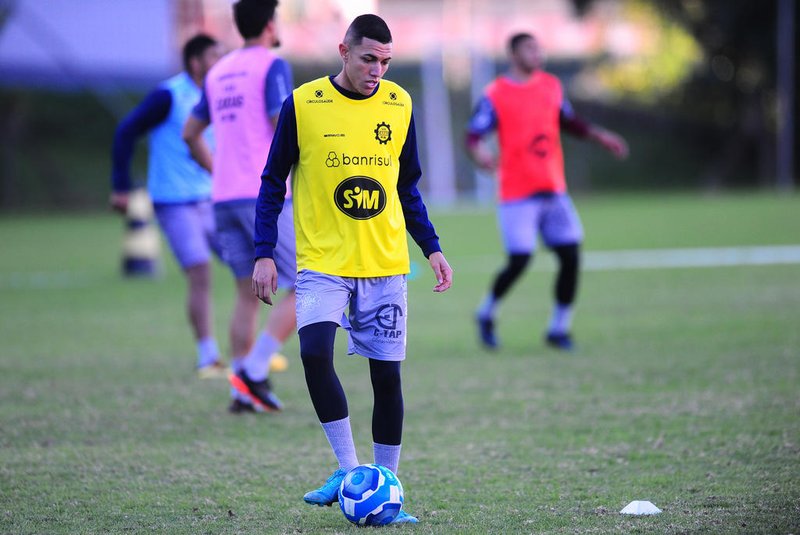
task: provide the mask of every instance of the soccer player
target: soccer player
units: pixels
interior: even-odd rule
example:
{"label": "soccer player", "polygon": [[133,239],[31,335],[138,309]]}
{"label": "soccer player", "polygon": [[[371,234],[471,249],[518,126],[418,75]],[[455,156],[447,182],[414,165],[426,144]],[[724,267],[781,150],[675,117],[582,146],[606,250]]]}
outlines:
{"label": "soccer player", "polygon": [[[254,243],[255,206],[260,184],[259,177],[266,161],[281,105],[294,88],[289,64],[270,50],[279,45],[279,34],[275,16],[277,0],[240,0],[233,5],[235,23],[244,40],[243,47],[227,54],[208,73],[201,99],[186,122],[183,136],[196,160],[213,174],[212,193],[216,223],[224,260],[234,275],[236,287],[236,301],[230,324],[230,336],[233,356],[231,380],[233,397],[229,410],[233,413],[282,410],[282,403],[274,393],[268,376],[271,359],[295,328],[294,289],[296,274],[294,232],[290,197],[282,200],[289,207],[279,221],[282,238],[275,251],[280,276],[278,285],[288,291],[268,319],[264,329],[257,338],[260,303],[252,291],[250,282],[255,258]],[[211,122],[214,126],[216,148],[212,156],[202,134]]]}
{"label": "soccer player", "polygon": [[[437,280],[434,292],[444,292],[452,285],[452,270],[443,255],[417,186],[421,175],[411,97],[400,85],[382,79],[392,58],[392,35],[382,18],[369,14],[354,18],[338,48],[344,66],[337,75],[321,78],[300,86],[284,104],[263,176],[256,214],[256,264],[253,276],[253,291],[269,305],[276,288],[275,247],[282,239],[277,223],[283,204],[285,180],[292,166],[297,248],[297,321],[302,362],[311,400],[339,466],[321,487],[303,496],[309,504],[330,505],[337,500],[338,488],[346,472],[359,464],[351,430],[346,396],[334,367],[334,337],[339,326],[349,333],[349,352],[367,357],[374,396],[372,424],[374,462],[398,472],[404,409],[401,385],[401,363],[406,355],[408,249],[405,234],[407,230],[428,259]],[[402,511],[394,522],[417,522],[416,518]]]}
{"label": "soccer player", "polygon": [[137,139],[149,133],[148,191],[153,202],[156,217],[174,255],[185,275],[188,287],[186,307],[197,350],[197,371],[201,378],[224,376],[227,368],[221,361],[217,342],[213,334],[210,289],[210,260],[212,252],[218,253],[211,202],[211,176],[193,160],[181,138],[181,130],[192,108],[199,100],[203,78],[221,54],[217,42],[207,35],[199,34],[188,40],[182,49],[184,71],[161,83],[131,112],[120,122],[115,133],[112,155],[112,191],[110,201],[112,208],[123,213],[127,212],[131,187],[130,167]]}
{"label": "soccer player", "polygon": [[[619,135],[579,119],[564,95],[560,80],[542,70],[543,57],[537,39],[527,32],[511,36],[509,43],[510,69],[491,83],[478,103],[470,120],[466,138],[467,152],[478,167],[488,171],[497,170],[499,195],[498,222],[508,259],[507,264],[497,275],[476,316],[481,340],[488,349],[497,348],[498,342],[495,331],[496,307],[525,269],[534,253],[538,234],[559,260],[554,290],[555,302],[545,340],[548,345],[564,350],[572,350],[571,320],[578,283],[580,248],[583,237],[582,225],[566,188],[560,133],[562,128],[575,136],[595,142],[618,158],[626,158],[628,151],[626,143]],[[495,129],[498,137],[499,160],[482,138]]]}

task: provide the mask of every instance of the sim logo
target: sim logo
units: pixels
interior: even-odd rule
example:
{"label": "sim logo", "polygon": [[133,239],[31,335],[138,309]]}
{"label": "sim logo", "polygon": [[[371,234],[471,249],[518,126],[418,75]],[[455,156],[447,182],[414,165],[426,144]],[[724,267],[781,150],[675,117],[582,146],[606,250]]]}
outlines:
{"label": "sim logo", "polygon": [[386,208],[386,194],[384,188],[377,180],[363,176],[354,176],[346,179],[339,184],[334,193],[334,201],[339,210],[351,218],[358,220],[365,220],[377,216]]}

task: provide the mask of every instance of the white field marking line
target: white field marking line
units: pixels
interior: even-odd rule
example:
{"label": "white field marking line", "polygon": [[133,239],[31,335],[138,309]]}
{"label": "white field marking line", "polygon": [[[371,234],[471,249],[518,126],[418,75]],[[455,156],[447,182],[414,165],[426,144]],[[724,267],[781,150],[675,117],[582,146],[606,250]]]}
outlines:
{"label": "white field marking line", "polygon": [[[651,269],[763,265],[800,264],[800,244],[786,246],[766,246],[709,248],[653,249],[606,251],[589,251],[583,254],[583,271],[601,271],[631,269]],[[88,276],[79,272],[56,271],[50,272],[14,272],[0,275],[0,289],[62,289],[88,286],[91,282]],[[500,255],[459,257],[457,271],[491,272],[499,268],[503,260]],[[554,262],[549,254],[543,256],[541,248],[537,252],[536,269],[552,269]],[[478,267],[470,270],[468,264]]]}
{"label": "white field marking line", "polygon": [[606,251],[590,251],[585,254],[585,269],[596,271],[620,269],[647,269],[670,268],[773,265],[800,263],[800,245],[789,246],[764,246],[742,247],[707,248],[663,249]]}
{"label": "white field marking line", "polygon": [[[582,271],[601,271],[643,269],[689,268],[736,266],[761,266],[787,264],[800,264],[800,245],[788,245],[786,246],[758,246],[707,248],[652,249],[605,251],[588,251],[583,253]],[[488,272],[495,271],[501,267],[504,257],[499,255],[482,255],[457,258],[458,264],[464,263],[469,265],[455,265],[458,271]],[[536,251],[534,269],[552,269],[555,264],[549,251],[540,247]]]}

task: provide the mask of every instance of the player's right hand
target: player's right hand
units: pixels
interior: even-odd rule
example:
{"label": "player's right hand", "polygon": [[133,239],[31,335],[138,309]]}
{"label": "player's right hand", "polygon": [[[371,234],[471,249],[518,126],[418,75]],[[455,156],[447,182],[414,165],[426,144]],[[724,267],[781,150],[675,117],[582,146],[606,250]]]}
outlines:
{"label": "player's right hand", "polygon": [[277,293],[277,285],[278,279],[277,270],[273,258],[260,258],[256,260],[252,277],[252,287],[255,294],[261,301],[269,305],[273,305],[272,296]]}

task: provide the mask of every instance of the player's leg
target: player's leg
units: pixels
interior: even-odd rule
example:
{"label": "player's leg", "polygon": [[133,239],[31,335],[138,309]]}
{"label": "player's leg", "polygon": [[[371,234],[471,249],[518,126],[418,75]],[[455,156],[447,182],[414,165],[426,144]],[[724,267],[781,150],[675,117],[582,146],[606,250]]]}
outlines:
{"label": "player's leg", "polygon": [[[274,252],[274,259],[278,272],[278,288],[289,290],[272,308],[264,328],[255,340],[246,356],[241,362],[236,374],[232,379],[234,385],[254,398],[268,410],[279,410],[283,405],[272,391],[272,386],[268,378],[271,364],[286,340],[294,330],[296,325],[295,306],[296,261],[294,233],[291,202],[286,202],[278,220],[278,231],[280,239]],[[254,218],[250,215],[239,222],[244,232],[248,237],[247,256],[252,259],[255,255],[254,242]],[[252,275],[252,262],[248,260],[247,265]],[[249,207],[255,212],[255,202]],[[255,298],[251,289],[250,295]]]}
{"label": "player's leg", "polygon": [[[373,392],[373,405],[372,426],[374,462],[384,466],[397,473],[401,454],[404,413],[401,374],[401,362],[406,358],[407,318],[407,281],[404,275],[359,280],[356,287],[355,306],[351,306],[348,320],[349,340],[349,352],[369,357],[370,376]],[[418,519],[402,510],[392,523],[416,523]]]}
{"label": "player's leg", "polygon": [[302,327],[299,332],[301,357],[308,391],[318,418],[339,466],[321,487],[304,494],[304,502],[321,506],[330,505],[338,499],[338,488],[345,473],[359,464],[352,434],[346,397],[340,381],[333,366],[333,351],[335,335],[338,324],[331,322],[321,322]]}
{"label": "player's leg", "polygon": [[[283,345],[291,334],[295,331],[296,323],[295,300],[295,287],[297,274],[295,240],[293,218],[293,210],[291,200],[286,200],[278,221],[278,233],[280,239],[274,251],[274,259],[278,273],[278,287],[287,290],[286,294],[272,307],[264,329],[257,339],[248,360],[256,368],[266,366],[267,371],[284,370],[289,366],[285,357],[279,353]],[[267,375],[258,369],[254,369],[250,376],[254,373],[259,377]]]}
{"label": "player's leg", "polygon": [[539,211],[538,202],[532,199],[501,204],[498,208],[498,222],[507,256],[506,265],[497,273],[487,294],[476,312],[476,316],[481,341],[485,347],[492,349],[499,345],[495,332],[497,307],[526,269],[534,253],[536,241],[536,221]]}
{"label": "player's leg", "polygon": [[185,269],[188,287],[186,307],[192,329],[198,344],[198,368],[219,363],[219,352],[212,332],[211,281],[211,271],[209,262],[194,265]]}
{"label": "player's leg", "polygon": [[579,280],[580,266],[580,246],[583,236],[582,224],[573,204],[566,194],[553,198],[543,218],[542,233],[544,240],[556,255],[558,266],[553,289],[554,303],[550,321],[545,338],[546,342],[553,347],[564,350],[573,349],[572,330],[572,321]]}
{"label": "player's leg", "polygon": [[[553,289],[554,299],[554,305],[548,330],[548,338],[553,344],[563,348],[571,330],[573,306],[577,292],[579,276],[580,244],[569,244],[552,247],[558,261],[558,270]],[[564,340],[560,344],[558,340]]]}
{"label": "player's leg", "polygon": [[373,359],[369,359],[371,380],[374,401],[372,419],[372,426],[374,462],[387,467],[396,474],[398,470],[400,456],[404,411],[404,407],[401,383],[400,361],[385,361]]}
{"label": "player's leg", "polygon": [[[297,276],[297,322],[301,356],[307,388],[317,416],[339,466],[328,478],[322,486],[305,494],[304,502],[321,506],[330,505],[338,499],[338,488],[346,473],[359,464],[352,434],[346,396],[334,367],[334,346],[336,330],[342,321],[343,313],[348,304],[352,288],[352,280],[304,270]],[[325,299],[317,298],[322,294],[326,295]]]}
{"label": "player's leg", "polygon": [[[230,377],[231,384],[236,393],[233,397],[241,402],[243,395],[257,410],[270,411],[280,411],[284,405],[273,392],[271,383],[268,378],[269,357],[272,353],[271,349],[253,352],[253,348],[264,342],[261,338],[254,343],[261,303],[252,291],[252,285],[250,277],[236,279],[237,297],[230,327],[232,348],[234,355],[232,363],[233,373]],[[233,402],[231,412],[237,412],[233,407],[241,404]]]}
{"label": "player's leg", "polygon": [[252,235],[248,229],[253,225],[254,201],[236,201],[214,204],[214,212],[217,232],[216,236],[222,253],[222,259],[232,272],[235,283],[235,301],[229,324],[229,336],[232,355],[231,365],[233,372],[229,377],[231,384],[231,403],[228,410],[233,413],[250,412],[260,410],[277,410],[281,406],[269,397],[270,384],[262,383],[258,392],[252,390],[239,377],[243,361],[253,346],[261,303],[253,293],[251,280],[254,261]]}
{"label": "player's leg", "polygon": [[178,263],[183,270],[187,281],[186,310],[197,348],[197,369],[201,377],[219,376],[226,368],[221,362],[218,346],[212,330],[212,313],[210,291],[211,284],[210,269],[211,246],[207,236],[207,227],[214,224],[207,206],[201,203],[186,203],[184,204],[157,204],[155,208],[156,216],[163,233]]}

